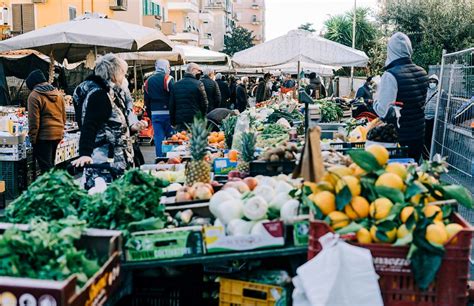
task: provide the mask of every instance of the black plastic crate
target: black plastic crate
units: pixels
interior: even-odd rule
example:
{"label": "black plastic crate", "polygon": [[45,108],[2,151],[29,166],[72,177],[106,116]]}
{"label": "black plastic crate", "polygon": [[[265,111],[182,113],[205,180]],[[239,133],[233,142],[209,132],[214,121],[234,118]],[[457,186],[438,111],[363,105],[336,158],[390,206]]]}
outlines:
{"label": "black plastic crate", "polygon": [[11,200],[17,198],[26,187],[26,163],[25,159],[20,161],[0,161],[0,180],[5,181],[5,195],[7,200]]}
{"label": "black plastic crate", "polygon": [[296,166],[296,161],[279,161],[275,162],[263,161],[254,161],[250,163],[250,176],[264,175],[267,176],[275,176],[281,174],[289,174],[293,172]]}

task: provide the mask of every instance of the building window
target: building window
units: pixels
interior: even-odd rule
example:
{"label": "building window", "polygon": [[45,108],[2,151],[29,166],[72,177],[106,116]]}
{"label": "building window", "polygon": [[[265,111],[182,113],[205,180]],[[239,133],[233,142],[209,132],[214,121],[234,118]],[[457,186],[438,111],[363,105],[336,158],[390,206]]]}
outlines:
{"label": "building window", "polygon": [[35,29],[35,25],[34,4],[12,4],[12,32],[17,33],[23,33],[31,31]]}
{"label": "building window", "polygon": [[252,22],[257,22],[257,16],[256,15],[252,15]]}
{"label": "building window", "polygon": [[72,6],[69,6],[68,10],[69,12],[69,20],[73,20],[75,19],[77,15],[77,11],[76,7]]}
{"label": "building window", "polygon": [[143,16],[161,16],[160,11],[160,5],[159,5],[155,3],[151,0],[142,0],[143,2]]}

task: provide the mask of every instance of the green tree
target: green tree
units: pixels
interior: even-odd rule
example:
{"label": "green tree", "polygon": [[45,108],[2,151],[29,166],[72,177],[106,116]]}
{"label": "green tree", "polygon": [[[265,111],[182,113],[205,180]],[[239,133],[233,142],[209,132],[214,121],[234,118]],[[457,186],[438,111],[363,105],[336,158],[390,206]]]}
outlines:
{"label": "green tree", "polygon": [[414,62],[425,68],[432,64],[440,63],[443,48],[450,52],[456,51],[471,47],[474,43],[474,34],[473,30],[474,18],[474,2],[471,0],[393,0],[387,2],[386,8],[380,12],[378,17],[380,21],[387,26],[387,36],[394,31],[400,31],[406,34],[410,37],[414,53],[413,58]]}
{"label": "green tree", "polygon": [[[369,71],[365,71],[360,69],[356,69],[356,75],[377,74],[380,72],[383,67],[383,61],[380,60],[381,54],[384,50],[384,41],[376,23],[369,20],[370,10],[366,8],[358,8],[356,11],[356,25],[355,48],[363,51],[368,55],[370,60],[369,65]],[[353,11],[349,11],[344,14],[333,16],[324,22],[325,32],[324,37],[328,39],[350,47],[352,46],[352,34],[354,14]],[[338,73],[344,75],[345,75],[349,72],[346,68],[344,71]]]}
{"label": "green tree", "polygon": [[233,27],[231,32],[225,35],[224,40],[224,48],[223,52],[231,56],[232,56],[237,52],[247,49],[254,46],[253,41],[254,37],[252,32],[240,26],[236,27]]}
{"label": "green tree", "polygon": [[303,30],[305,30],[313,33],[313,32],[317,31],[313,28],[313,23],[312,23],[306,22],[308,23],[305,23],[299,26],[298,29]]}

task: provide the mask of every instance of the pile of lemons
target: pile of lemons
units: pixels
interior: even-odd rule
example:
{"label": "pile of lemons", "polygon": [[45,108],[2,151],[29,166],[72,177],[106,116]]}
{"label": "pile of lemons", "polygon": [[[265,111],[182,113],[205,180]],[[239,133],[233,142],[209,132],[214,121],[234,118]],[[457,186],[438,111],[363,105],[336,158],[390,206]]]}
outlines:
{"label": "pile of lemons", "polygon": [[[391,243],[406,236],[414,230],[414,225],[409,229],[406,225],[411,216],[418,220],[418,211],[422,212],[428,218],[436,215],[432,224],[428,225],[425,238],[432,243],[442,245],[459,232],[463,227],[459,224],[443,220],[443,213],[439,205],[429,204],[437,200],[430,193],[418,194],[411,197],[394,221],[398,227],[393,228],[382,235],[377,235],[378,225],[390,215],[395,204],[389,198],[379,197],[370,203],[362,194],[363,190],[361,183],[361,178],[366,175],[365,171],[354,163],[348,167],[342,166],[334,166],[329,168],[319,183],[305,182],[305,186],[309,187],[312,193],[307,197],[318,208],[334,230],[339,230],[344,228],[354,221],[358,222],[364,219],[368,219],[367,226],[358,230],[356,236],[359,243]],[[391,188],[405,193],[407,187],[406,182],[408,171],[404,164],[396,163],[387,164],[389,157],[389,153],[385,147],[378,145],[373,145],[364,149],[373,155],[384,171],[375,179],[375,186],[382,186]],[[336,196],[346,185],[349,189],[353,198],[340,212],[336,208]],[[437,183],[436,179],[426,173],[418,173],[417,183],[424,184]]]}

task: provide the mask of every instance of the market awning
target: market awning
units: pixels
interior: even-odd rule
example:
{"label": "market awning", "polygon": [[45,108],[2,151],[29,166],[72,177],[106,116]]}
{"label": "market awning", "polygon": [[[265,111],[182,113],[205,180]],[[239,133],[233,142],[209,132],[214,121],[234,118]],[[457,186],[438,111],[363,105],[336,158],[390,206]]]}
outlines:
{"label": "market awning", "polygon": [[368,61],[367,55],[363,52],[323,38],[307,31],[301,30],[294,30],[285,35],[245,50],[236,53],[232,59],[233,63],[236,68],[265,68],[286,65],[293,65],[296,67],[298,62],[309,64],[315,64],[333,66],[350,66],[363,67],[367,65]]}
{"label": "market awning", "polygon": [[47,55],[53,54],[56,61],[62,62],[65,59],[72,63],[84,60],[91,51],[100,54],[110,52],[139,51],[168,51],[172,50],[172,43],[164,34],[155,29],[110,19],[93,17],[86,17],[63,23],[56,24],[35,30],[0,42],[0,51],[6,51],[26,49],[32,49]]}
{"label": "market awning", "polygon": [[228,66],[230,63],[230,58],[226,54],[189,45],[175,45],[172,51],[158,52],[149,51],[145,52],[133,52],[119,53],[118,56],[127,61],[142,65],[150,64],[159,59],[167,59],[171,65],[179,65],[192,62],[208,65]]}

